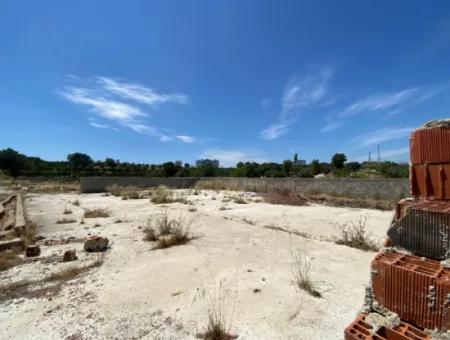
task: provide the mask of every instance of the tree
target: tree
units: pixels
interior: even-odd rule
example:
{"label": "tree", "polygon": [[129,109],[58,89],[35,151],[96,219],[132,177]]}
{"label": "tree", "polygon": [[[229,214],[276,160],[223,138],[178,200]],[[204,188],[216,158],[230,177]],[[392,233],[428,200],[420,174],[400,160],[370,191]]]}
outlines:
{"label": "tree", "polygon": [[311,165],[310,163],[312,173],[313,175],[317,175],[317,174],[321,173],[321,168],[320,163],[318,159],[314,159],[313,161],[312,159]]}
{"label": "tree", "polygon": [[342,169],[344,166],[345,161],[346,163],[347,157],[342,153],[338,153],[334,154],[331,160],[331,162],[334,168],[337,169]]}
{"label": "tree", "polygon": [[67,159],[69,162],[73,171],[80,171],[84,170],[93,163],[92,159],[89,155],[81,153],[75,152],[77,153],[68,154]]}
{"label": "tree", "polygon": [[296,153],[295,152],[293,160],[295,164],[298,160],[298,154]]}
{"label": "tree", "polygon": [[288,177],[289,177],[291,169],[292,169],[292,161],[288,160],[284,160],[286,161],[283,161],[283,169],[285,173],[285,176]]}
{"label": "tree", "polygon": [[14,177],[18,176],[25,167],[26,165],[26,156],[19,153],[11,148],[8,148],[0,151],[0,168],[8,173]]}
{"label": "tree", "polygon": [[361,164],[358,162],[349,162],[345,164],[345,167],[352,171],[353,172],[357,171],[361,168]]}
{"label": "tree", "polygon": [[177,171],[177,169],[174,163],[172,162],[167,162],[162,164],[162,176],[165,177],[174,177]]}

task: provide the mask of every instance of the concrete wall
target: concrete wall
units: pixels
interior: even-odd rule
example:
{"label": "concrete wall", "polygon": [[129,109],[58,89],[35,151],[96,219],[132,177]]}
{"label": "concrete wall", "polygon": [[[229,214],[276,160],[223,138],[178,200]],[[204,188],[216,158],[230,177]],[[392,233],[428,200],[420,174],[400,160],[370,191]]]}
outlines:
{"label": "concrete wall", "polygon": [[108,185],[116,184],[120,185],[149,186],[165,185],[169,187],[180,188],[188,188],[193,186],[198,183],[206,187],[222,188],[229,188],[252,191],[265,192],[273,188],[287,188],[295,190],[299,192],[314,193],[321,193],[334,195],[367,198],[374,198],[394,200],[409,196],[409,183],[408,179],[351,179],[351,178],[339,179],[284,178],[191,178],[161,178],[139,177],[82,177],[80,180],[80,190],[85,193],[90,192],[103,192]]}

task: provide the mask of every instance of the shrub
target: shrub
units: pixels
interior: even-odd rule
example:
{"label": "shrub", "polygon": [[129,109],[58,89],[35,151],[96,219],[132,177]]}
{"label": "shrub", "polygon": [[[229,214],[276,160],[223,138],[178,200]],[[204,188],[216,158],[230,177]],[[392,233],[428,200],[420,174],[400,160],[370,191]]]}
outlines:
{"label": "shrub", "polygon": [[247,204],[247,200],[246,202],[242,197],[238,196],[240,197],[235,197],[233,200],[234,203],[239,204]]}
{"label": "shrub", "polygon": [[291,205],[298,206],[302,206],[307,204],[307,199],[301,194],[297,192],[293,189],[283,188],[277,188],[263,194],[263,198],[266,203],[275,204]]}
{"label": "shrub", "polygon": [[187,243],[196,237],[190,232],[190,227],[193,221],[186,221],[181,215],[176,218],[170,216],[167,210],[164,210],[163,212],[153,217],[148,219],[146,228],[144,230],[144,240],[149,241],[157,241],[157,243],[153,249],[161,249],[183,244]]}
{"label": "shrub", "polygon": [[372,240],[370,236],[366,231],[365,224],[366,226],[366,217],[361,216],[356,222],[347,223],[341,226],[341,236],[335,243],[340,245],[344,245],[355,248],[365,251],[378,251],[379,247],[376,242]]}
{"label": "shrub", "polygon": [[294,280],[298,288],[305,291],[310,295],[314,297],[321,297],[321,293],[316,290],[313,282],[311,278],[310,270],[311,268],[311,263],[304,253],[299,250],[291,254],[293,260],[291,269]]}
{"label": "shrub", "polygon": [[86,209],[84,213],[84,217],[87,218],[102,218],[109,217],[110,215],[110,214],[106,209],[102,208],[95,208],[93,209]]}
{"label": "shrub", "polygon": [[157,204],[172,203],[173,201],[172,192],[165,186],[159,185],[153,192],[151,198],[151,202]]}

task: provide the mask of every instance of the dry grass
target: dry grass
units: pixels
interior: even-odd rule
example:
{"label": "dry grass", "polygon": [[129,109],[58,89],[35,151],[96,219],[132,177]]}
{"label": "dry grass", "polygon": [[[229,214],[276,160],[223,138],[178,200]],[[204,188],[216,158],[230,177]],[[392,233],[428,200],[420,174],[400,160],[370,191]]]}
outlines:
{"label": "dry grass", "polygon": [[189,207],[188,210],[190,212],[197,212],[197,208],[193,207]]}
{"label": "dry grass", "polygon": [[263,194],[263,198],[266,203],[275,204],[289,205],[298,206],[302,206],[307,204],[307,199],[303,195],[298,192],[296,192],[291,189],[283,188],[275,189]]}
{"label": "dry grass", "polygon": [[106,209],[102,208],[95,208],[93,209],[86,209],[84,213],[84,218],[105,218],[110,216],[110,214]]}
{"label": "dry grass", "polygon": [[64,282],[72,280],[78,277],[92,268],[98,267],[103,264],[103,257],[99,257],[89,264],[81,267],[71,267],[52,274],[41,280],[32,281],[30,280],[25,280],[8,284],[0,285],[0,302],[20,298],[38,298],[49,295],[54,296],[60,291]]}
{"label": "dry grass", "polygon": [[355,222],[346,223],[340,227],[341,229],[341,235],[339,239],[334,243],[341,245],[345,245],[350,247],[359,249],[365,251],[378,251],[380,247],[375,241],[371,239],[370,235],[367,233],[365,225],[366,225],[366,217],[362,216]]}
{"label": "dry grass", "polygon": [[121,197],[124,199],[136,199],[145,198],[145,193],[143,192],[143,188],[135,186],[122,186],[115,184],[106,187],[106,191],[112,194],[112,195]]}
{"label": "dry grass", "polygon": [[63,212],[64,215],[71,214],[72,214],[72,210],[71,210],[67,208],[65,208]]}
{"label": "dry grass", "polygon": [[305,291],[310,295],[314,297],[322,297],[321,293],[316,290],[313,282],[311,278],[311,262],[306,256],[304,252],[297,250],[296,252],[292,252],[291,255],[293,261],[292,264],[291,269],[294,280],[298,288]]}
{"label": "dry grass", "polygon": [[223,281],[221,281],[219,286],[215,293],[214,297],[208,294],[207,297],[209,301],[209,306],[208,321],[204,330],[203,333],[196,334],[198,338],[206,340],[226,340],[237,339],[238,335],[231,334],[231,327],[234,315],[236,303],[237,292],[231,307],[230,316],[225,312],[227,301],[227,295],[223,285]]}
{"label": "dry grass", "polygon": [[181,215],[177,217],[171,217],[167,210],[163,210],[160,214],[148,219],[146,228],[143,231],[145,235],[143,240],[150,241],[156,241],[157,243],[153,249],[160,249],[167,248],[178,245],[186,244],[196,237],[189,231],[192,224],[192,220],[188,221],[183,217]]}
{"label": "dry grass", "polygon": [[3,271],[7,270],[22,263],[22,259],[19,255],[22,251],[22,250],[18,248],[14,248],[14,249],[5,250],[1,252],[0,253],[0,272]]}
{"label": "dry grass", "polygon": [[309,201],[316,203],[326,204],[332,206],[343,207],[364,208],[382,210],[391,210],[395,207],[396,201],[394,200],[388,200],[368,198],[360,198],[348,196],[340,196],[327,194],[311,193],[306,193],[305,195]]}
{"label": "dry grass", "polygon": [[155,204],[173,203],[173,196],[172,191],[165,186],[160,185],[153,192],[151,198],[151,202]]}
{"label": "dry grass", "polygon": [[294,235],[300,236],[306,238],[311,238],[311,234],[305,232],[293,230],[288,229],[275,224],[270,224],[266,225],[263,225],[263,228],[273,230],[279,231]]}
{"label": "dry grass", "polygon": [[78,199],[74,201],[71,203],[75,206],[80,206],[80,202]]}
{"label": "dry grass", "polygon": [[59,220],[55,223],[60,224],[64,224],[75,223],[76,221],[75,219],[63,218]]}
{"label": "dry grass", "polygon": [[248,219],[245,217],[241,220],[247,224],[252,225],[256,225],[256,221]]}
{"label": "dry grass", "polygon": [[243,198],[239,196],[237,198],[236,196],[233,200],[234,203],[239,204],[247,204],[247,201]]}

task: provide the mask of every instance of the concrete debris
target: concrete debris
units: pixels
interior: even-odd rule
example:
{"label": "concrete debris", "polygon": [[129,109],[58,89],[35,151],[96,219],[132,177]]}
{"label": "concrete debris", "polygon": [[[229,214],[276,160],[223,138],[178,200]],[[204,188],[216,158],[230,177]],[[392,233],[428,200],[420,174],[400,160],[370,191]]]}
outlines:
{"label": "concrete debris", "polygon": [[399,326],[401,321],[400,320],[399,316],[395,313],[390,312],[386,314],[388,315],[383,315],[376,313],[370,313],[366,316],[365,320],[368,324],[372,326],[372,333],[374,334],[380,329],[383,327],[390,328],[395,328]]}
{"label": "concrete debris", "polygon": [[26,249],[25,253],[27,257],[35,257],[40,255],[41,251],[39,246],[37,245],[30,245],[26,247]]}
{"label": "concrete debris", "polygon": [[88,252],[102,252],[106,251],[109,241],[107,238],[99,236],[92,236],[88,237],[84,244],[84,250]]}
{"label": "concrete debris", "polygon": [[67,250],[64,252],[63,259],[64,262],[74,261],[77,260],[76,251],[75,249],[70,249],[72,250]]}
{"label": "concrete debris", "polygon": [[450,128],[450,119],[443,119],[441,120],[435,120],[429,121],[417,129],[418,130],[426,129],[443,128]]}

